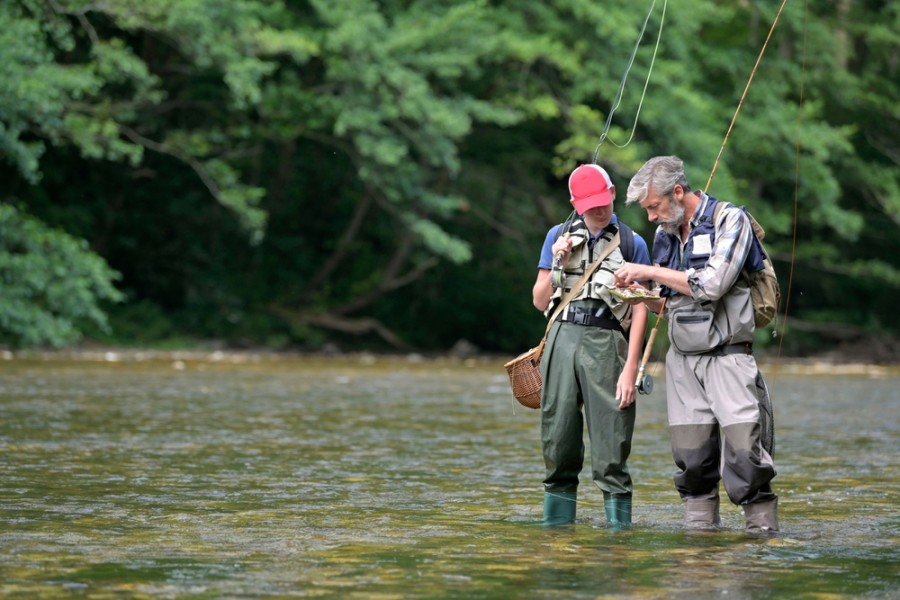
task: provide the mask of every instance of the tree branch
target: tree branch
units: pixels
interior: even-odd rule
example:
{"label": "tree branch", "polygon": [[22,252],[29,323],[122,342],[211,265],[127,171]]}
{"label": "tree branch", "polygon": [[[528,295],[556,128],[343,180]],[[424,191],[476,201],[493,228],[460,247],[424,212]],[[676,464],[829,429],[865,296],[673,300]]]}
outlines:
{"label": "tree branch", "polygon": [[377,287],[367,294],[358,297],[350,302],[333,309],[334,314],[344,314],[358,310],[370,304],[385,294],[407,285],[417,280],[428,270],[437,265],[439,261],[434,256],[428,259],[400,277],[396,277],[389,280],[383,280]]}
{"label": "tree branch", "polygon": [[362,335],[374,332],[393,347],[404,350],[409,350],[410,346],[379,321],[371,318],[352,319],[330,313],[312,313],[292,310],[279,305],[270,305],[269,309],[272,313],[293,323],[318,327],[355,335]]}
{"label": "tree branch", "polygon": [[132,129],[124,125],[120,125],[120,131],[133,142],[144,147],[159,153],[171,156],[185,163],[192,168],[209,191],[217,201],[222,202],[222,200],[219,188],[203,165],[196,159],[184,153],[160,143],[151,140],[142,136]]}
{"label": "tree branch", "polygon": [[86,7],[79,11],[68,11],[61,6],[54,0],[49,0],[48,3],[53,10],[58,14],[66,14],[74,16],[85,31],[93,44],[99,44],[99,36],[94,28],[87,19],[85,15],[86,12],[92,9],[90,6]]}
{"label": "tree branch", "polygon": [[328,279],[335,271],[349,251],[351,241],[356,238],[359,231],[372,202],[370,194],[366,194],[356,206],[350,221],[338,241],[335,250],[331,252],[328,259],[322,267],[316,271],[316,275],[311,280],[306,288],[308,293],[304,295],[307,300],[318,290],[322,283]]}

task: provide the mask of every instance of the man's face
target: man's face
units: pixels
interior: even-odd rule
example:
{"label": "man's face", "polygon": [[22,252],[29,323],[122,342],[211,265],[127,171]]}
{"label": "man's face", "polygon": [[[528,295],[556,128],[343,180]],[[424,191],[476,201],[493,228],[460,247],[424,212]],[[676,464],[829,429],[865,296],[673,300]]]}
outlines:
{"label": "man's face", "polygon": [[683,187],[676,185],[670,197],[657,194],[652,187],[644,200],[639,203],[647,212],[649,221],[660,226],[670,235],[677,235],[684,222],[685,211],[682,202],[684,195]]}

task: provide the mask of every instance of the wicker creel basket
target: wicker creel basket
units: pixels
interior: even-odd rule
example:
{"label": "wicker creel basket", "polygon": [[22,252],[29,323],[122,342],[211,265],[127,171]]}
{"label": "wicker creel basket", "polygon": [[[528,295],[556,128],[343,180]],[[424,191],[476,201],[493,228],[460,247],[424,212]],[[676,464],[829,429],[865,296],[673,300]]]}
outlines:
{"label": "wicker creel basket", "polygon": [[544,345],[543,341],[538,346],[522,354],[505,364],[514,397],[522,406],[533,409],[538,409],[540,405],[542,382],[540,371],[540,360]]}

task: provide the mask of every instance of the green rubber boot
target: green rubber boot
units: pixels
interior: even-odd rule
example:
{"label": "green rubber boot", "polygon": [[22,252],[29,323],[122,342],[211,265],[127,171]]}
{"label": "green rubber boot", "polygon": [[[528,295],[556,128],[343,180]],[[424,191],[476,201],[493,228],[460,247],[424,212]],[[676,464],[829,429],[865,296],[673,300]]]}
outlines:
{"label": "green rubber boot", "polygon": [[574,492],[545,492],[544,499],[544,506],[543,525],[552,526],[573,523],[575,519],[577,494]]}
{"label": "green rubber boot", "polygon": [[604,506],[608,525],[612,528],[619,529],[629,528],[632,523],[632,501],[631,497],[620,496],[616,497],[612,496],[605,496],[604,501]]}

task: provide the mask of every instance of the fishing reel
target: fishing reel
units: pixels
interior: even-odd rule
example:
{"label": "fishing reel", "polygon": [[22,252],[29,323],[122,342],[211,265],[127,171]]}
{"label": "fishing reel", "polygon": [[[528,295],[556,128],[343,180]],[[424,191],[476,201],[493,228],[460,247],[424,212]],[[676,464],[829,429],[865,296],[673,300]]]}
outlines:
{"label": "fishing reel", "polygon": [[651,375],[646,373],[646,366],[650,358],[653,346],[666,302],[667,298],[663,298],[657,316],[656,322],[648,338],[635,383],[638,393],[644,395],[649,395],[653,389],[653,379]]}
{"label": "fishing reel", "polygon": [[644,395],[648,395],[652,393],[653,389],[653,379],[651,375],[645,374],[638,379],[637,389],[638,393]]}
{"label": "fishing reel", "polygon": [[[561,251],[555,255],[552,266],[551,273],[551,284],[555,289],[563,288],[566,278],[562,263],[564,253]],[[569,239],[570,235],[568,231],[562,236],[565,239]],[[568,228],[568,220],[564,227]]]}
{"label": "fishing reel", "polygon": [[653,389],[653,377],[649,374],[645,373],[646,363],[642,363],[640,367],[635,386],[639,394],[644,395],[649,395]]}
{"label": "fishing reel", "polygon": [[565,280],[565,275],[564,271],[561,266],[559,261],[556,261],[553,266],[551,273],[551,281],[553,288],[563,288]]}

